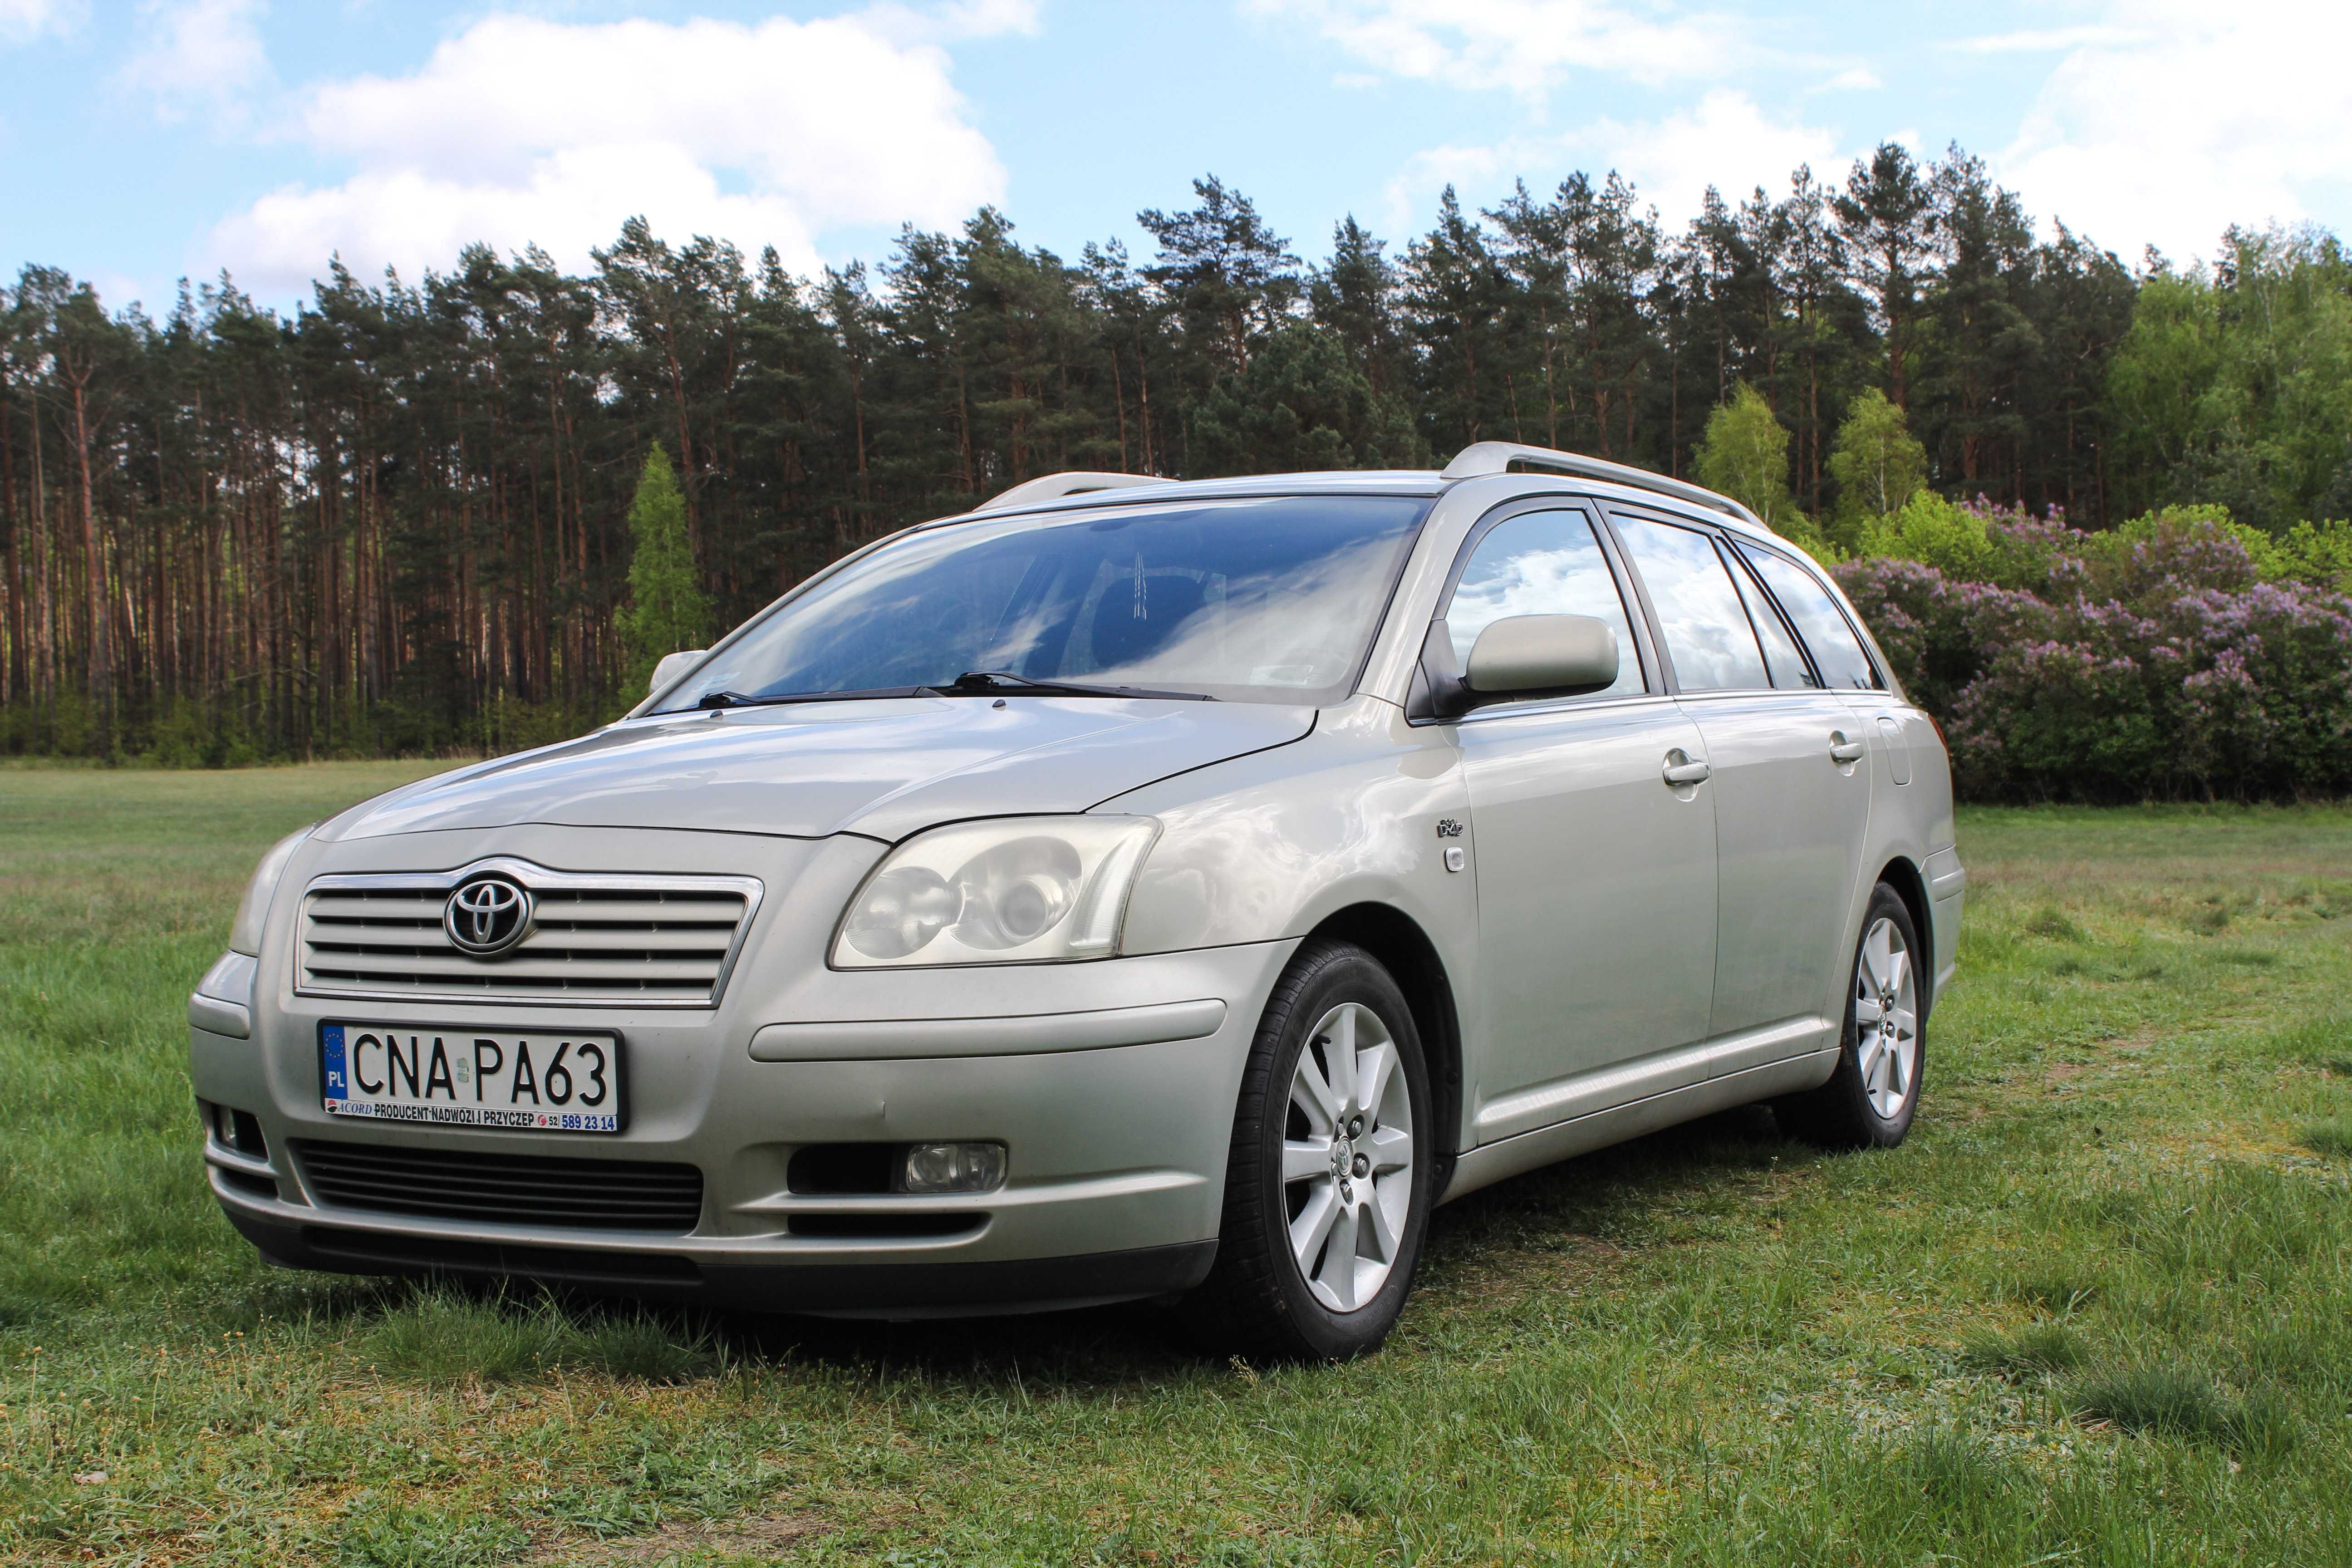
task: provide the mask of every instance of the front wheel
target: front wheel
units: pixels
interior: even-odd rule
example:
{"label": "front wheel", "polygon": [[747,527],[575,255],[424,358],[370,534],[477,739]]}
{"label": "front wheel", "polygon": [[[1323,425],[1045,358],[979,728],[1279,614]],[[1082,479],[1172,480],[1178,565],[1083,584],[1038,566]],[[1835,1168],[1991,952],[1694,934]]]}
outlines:
{"label": "front wheel", "polygon": [[1393,978],[1370,954],[1352,944],[1318,940],[1301,949],[1274,990],[1244,1075],[1229,1160],[1219,1251],[1212,1275],[1192,1302],[1217,1344],[1260,1360],[1343,1360],[1377,1349],[1392,1327],[1412,1284],[1432,1205],[1430,1152],[1435,1147],[1426,1067],[1410,1009]]}
{"label": "front wheel", "polygon": [[1919,939],[1907,908],[1892,886],[1879,883],[1865,915],[1847,989],[1840,1056],[1832,1078],[1819,1089],[1781,1100],[1774,1109],[1783,1127],[1796,1136],[1833,1149],[1891,1148],[1903,1141],[1916,1112],[1924,1068],[1926,1017]]}

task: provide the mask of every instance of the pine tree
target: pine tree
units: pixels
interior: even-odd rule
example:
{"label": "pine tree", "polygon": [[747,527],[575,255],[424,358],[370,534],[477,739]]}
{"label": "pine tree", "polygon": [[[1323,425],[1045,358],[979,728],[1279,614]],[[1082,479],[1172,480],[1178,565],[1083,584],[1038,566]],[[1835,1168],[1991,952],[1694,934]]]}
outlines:
{"label": "pine tree", "polygon": [[1213,475],[1370,468],[1428,467],[1432,456],[1402,400],[1377,393],[1335,334],[1294,322],[1267,339],[1243,375],[1223,377],[1194,408],[1190,429],[1196,474]]}
{"label": "pine tree", "polygon": [[1866,521],[1899,510],[1927,480],[1927,459],[1924,447],[1909,434],[1904,413],[1874,387],[1855,395],[1837,433],[1828,465],[1838,492],[1837,514],[1828,531],[1845,549],[1855,548]]}
{"label": "pine tree", "polygon": [[617,617],[629,660],[625,695],[634,699],[644,691],[659,659],[669,653],[703,647],[708,633],[710,602],[698,584],[687,533],[685,506],[667,452],[657,441],[648,450],[628,518],[633,550],[628,573],[630,604]]}
{"label": "pine tree", "polygon": [[1779,422],[1763,395],[1748,384],[1740,384],[1730,400],[1717,407],[1710,416],[1696,457],[1699,483],[1742,502],[1768,525],[1786,531],[1785,525],[1802,521],[1790,498],[1788,481],[1790,433]]}
{"label": "pine tree", "polygon": [[2032,225],[2016,195],[1994,184],[1982,162],[1955,147],[1932,174],[1937,201],[1936,230],[1941,241],[1940,267],[1926,302],[1916,387],[1937,418],[1920,428],[1936,445],[1938,470],[1969,493],[2015,494],[2024,432],[2016,393],[2038,353],[2037,332],[2017,301],[2031,283],[2033,258]]}
{"label": "pine tree", "polygon": [[1172,215],[1154,208],[1139,212],[1136,222],[1159,243],[1159,258],[1144,272],[1174,302],[1204,357],[1221,359],[1234,374],[1244,373],[1255,346],[1282,322],[1299,291],[1299,260],[1261,218],[1251,200],[1212,175],[1192,184],[1200,206]]}
{"label": "pine tree", "polygon": [[1311,279],[1308,290],[1314,321],[1336,333],[1376,394],[1391,394],[1405,385],[1408,371],[1398,313],[1398,282],[1395,267],[1385,256],[1385,243],[1369,234],[1351,215],[1334,227],[1331,260]]}
{"label": "pine tree", "polygon": [[1907,409],[1910,392],[1910,354],[1918,292],[1934,255],[1936,196],[1910,155],[1899,143],[1886,142],[1876,148],[1867,164],[1858,161],[1850,174],[1845,192],[1832,203],[1856,264],[1857,279],[1875,296],[1893,403]]}
{"label": "pine tree", "polygon": [[1441,195],[1438,226],[1409,247],[1402,270],[1404,305],[1424,378],[1421,414],[1433,446],[1445,452],[1488,437],[1525,438],[1525,423],[1513,418],[1508,378],[1496,371],[1507,350],[1499,323],[1512,295],[1510,280],[1496,258],[1485,228],[1463,210],[1451,184]]}

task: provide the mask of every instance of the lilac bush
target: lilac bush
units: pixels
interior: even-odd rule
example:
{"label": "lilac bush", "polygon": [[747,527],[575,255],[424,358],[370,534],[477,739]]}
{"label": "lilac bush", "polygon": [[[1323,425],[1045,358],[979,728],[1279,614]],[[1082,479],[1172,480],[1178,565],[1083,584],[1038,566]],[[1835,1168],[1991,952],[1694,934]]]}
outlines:
{"label": "lilac bush", "polygon": [[1937,500],[1941,515],[1902,521],[1864,543],[1880,551],[1837,565],[1835,573],[1885,648],[1906,690],[1943,723],[1961,792],[1979,799],[2289,798],[2352,794],[2352,602],[2332,584],[2286,575],[2257,538],[2215,516],[2170,513],[2098,534],[1981,504],[1962,509]]}

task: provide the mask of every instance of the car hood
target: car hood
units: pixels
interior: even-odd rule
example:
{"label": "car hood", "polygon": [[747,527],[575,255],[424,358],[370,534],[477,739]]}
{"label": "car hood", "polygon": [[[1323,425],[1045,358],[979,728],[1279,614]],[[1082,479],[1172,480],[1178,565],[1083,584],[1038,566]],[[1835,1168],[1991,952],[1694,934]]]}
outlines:
{"label": "car hood", "polygon": [[439,775],[363,804],[326,825],[317,837],[331,841],[425,831],[531,824],[696,829],[815,837],[849,830],[891,841],[942,822],[1003,814],[1076,812],[1163,777],[1302,738],[1314,728],[1315,709],[1248,703],[1007,696],[1002,704],[972,697],[814,703],[669,715],[624,721],[578,740]]}

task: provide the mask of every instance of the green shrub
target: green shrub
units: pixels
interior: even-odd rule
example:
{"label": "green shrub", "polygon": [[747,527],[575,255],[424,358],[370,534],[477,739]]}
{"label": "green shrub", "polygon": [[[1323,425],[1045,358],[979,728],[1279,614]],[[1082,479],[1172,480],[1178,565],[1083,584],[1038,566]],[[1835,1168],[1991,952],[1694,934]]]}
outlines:
{"label": "green shrub", "polygon": [[1967,795],[1991,799],[2291,798],[2352,792],[2352,598],[2289,575],[2277,546],[2213,509],[2175,509],[2099,535],[1980,505],[1962,508],[1924,494],[1864,531],[1868,557],[1838,566],[1837,574],[1885,650],[1908,694],[1937,716],[1951,746],[1956,780]]}

